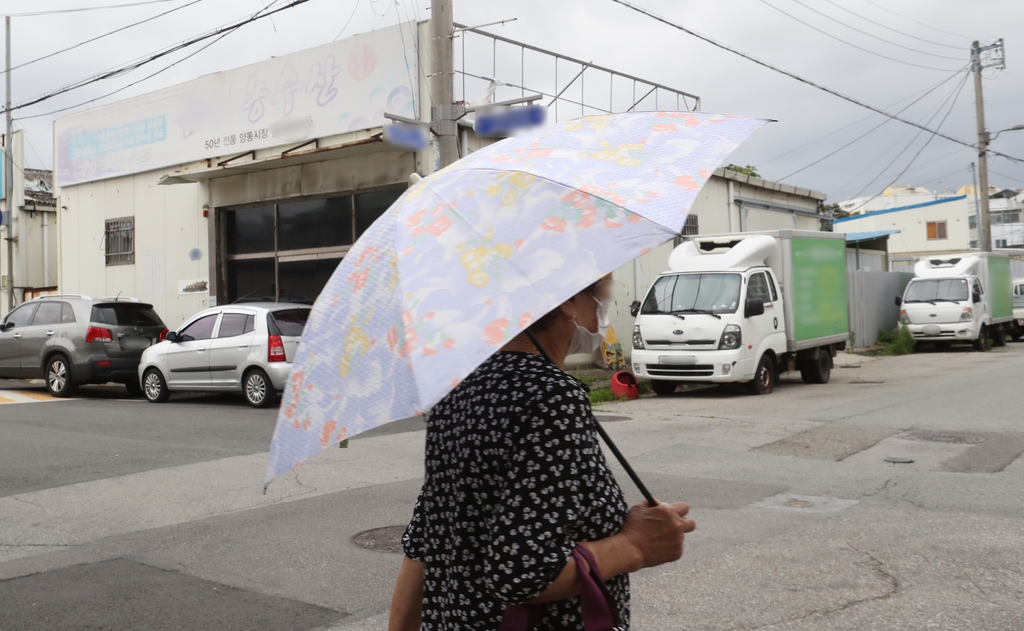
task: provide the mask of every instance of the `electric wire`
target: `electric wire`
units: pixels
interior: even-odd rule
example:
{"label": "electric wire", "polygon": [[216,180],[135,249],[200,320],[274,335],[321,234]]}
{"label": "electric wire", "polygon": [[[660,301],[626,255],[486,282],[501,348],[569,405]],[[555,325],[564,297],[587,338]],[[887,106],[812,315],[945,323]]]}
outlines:
{"label": "electric wire", "polygon": [[841,10],[870,23],[876,25],[900,35],[937,46],[959,50],[963,50],[963,46],[956,46],[930,40],[915,36],[911,34],[900,31],[882,23],[870,19],[843,6],[832,0],[825,0],[825,1]]}
{"label": "electric wire", "polygon": [[803,25],[813,30],[830,38],[857,49],[883,59],[910,66],[925,69],[948,72],[949,69],[923,65],[909,62],[885,55],[850,42],[817,27],[777,7],[766,0],[759,0],[765,5]]}
{"label": "electric wire", "polygon": [[[193,0],[180,6],[137,22],[132,23],[127,25],[73,45],[12,67],[11,71],[19,69],[69,51],[98,40],[139,25],[146,23],[201,2],[202,0]],[[9,72],[5,69],[0,71],[0,76]]]}
{"label": "electric wire", "polygon": [[[881,109],[814,82],[801,76],[762,60],[722,43],[625,0],[610,0],[660,22],[761,66],[849,102],[919,129],[933,133],[940,137],[966,147],[975,148],[975,145],[945,134],[936,132],[920,124],[898,116],[893,115]],[[1020,162],[1024,159],[1011,156],[989,149],[990,153],[1004,157],[1015,162]]]}
{"label": "electric wire", "polygon": [[[877,125],[854,139],[822,157],[799,169],[781,178],[782,181],[818,164],[865,138],[876,130],[889,123],[893,119],[886,119]],[[966,67],[929,90],[901,109],[897,111],[897,114],[902,113],[920,101],[933,91],[945,83],[962,73]]]}
{"label": "electric wire", "polygon": [[938,32],[960,38],[970,41],[971,38],[959,34],[941,30],[937,28],[904,15],[896,12],[871,0],[864,0],[865,2],[896,16],[925,27]]}
{"label": "electric wire", "polygon": [[[399,32],[403,50],[403,59],[406,65],[406,72],[409,82],[410,94],[416,94],[416,90],[414,83],[413,76],[409,69],[408,49],[405,41],[404,32],[401,21],[402,17],[399,7],[399,0],[394,0],[394,6],[396,15],[399,21],[397,25]],[[418,105],[414,102],[416,108],[414,112],[414,118],[419,118]]]}
{"label": "electric wire", "polygon": [[348,19],[342,28],[332,41],[337,41],[349,26],[357,10],[361,0],[356,0],[351,13]]}
{"label": "electric wire", "polygon": [[58,89],[51,92],[11,107],[11,111],[22,109],[39,103],[87,85],[125,74],[154,61],[200,42],[235,30],[240,27],[282,11],[288,10],[310,0],[293,0],[288,4],[272,11],[255,14],[235,24],[219,28],[205,34],[196,37],[152,55],[143,61],[132,63],[126,66],[91,77]]}
{"label": "electric wire", "polygon": [[107,5],[66,9],[58,9],[32,12],[4,14],[7,17],[30,17],[70,13],[122,8],[127,8],[139,6],[157,4],[177,1],[179,0],[146,0],[136,2],[112,5]]}
{"label": "electric wire", "polygon": [[963,57],[953,57],[930,52],[902,45],[860,29],[844,22],[806,4],[800,0],[792,0],[792,1],[829,20],[835,22],[852,30],[887,44],[917,53],[943,59],[948,59],[962,61]]}
{"label": "electric wire", "polygon": [[[246,21],[233,27],[202,47],[147,76],[141,78],[102,95],[82,102],[43,113],[26,116],[20,116],[15,120],[26,120],[50,116],[70,110],[104,99],[150,79],[193,57],[250,22]],[[275,5],[279,0],[273,0],[266,8],[254,14],[256,16]]]}

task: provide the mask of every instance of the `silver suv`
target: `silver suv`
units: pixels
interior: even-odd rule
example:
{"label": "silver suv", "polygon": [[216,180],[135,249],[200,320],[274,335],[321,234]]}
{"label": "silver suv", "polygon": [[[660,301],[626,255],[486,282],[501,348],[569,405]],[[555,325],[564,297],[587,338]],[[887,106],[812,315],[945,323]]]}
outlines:
{"label": "silver suv", "polygon": [[200,391],[241,392],[253,407],[268,407],[276,402],[278,393],[285,388],[300,339],[311,309],[309,305],[293,303],[245,303],[209,308],[195,315],[177,330],[166,335],[166,340],[145,350],[138,368],[138,376],[146,398],[153,403],[165,402],[172,392]]}
{"label": "silver suv", "polygon": [[133,396],[142,394],[137,372],[143,350],[164,338],[168,330],[151,305],[130,298],[94,298],[84,295],[51,295],[27,301],[9,313],[0,326],[0,378],[45,378],[47,389],[54,397],[68,397],[80,384],[122,382]]}

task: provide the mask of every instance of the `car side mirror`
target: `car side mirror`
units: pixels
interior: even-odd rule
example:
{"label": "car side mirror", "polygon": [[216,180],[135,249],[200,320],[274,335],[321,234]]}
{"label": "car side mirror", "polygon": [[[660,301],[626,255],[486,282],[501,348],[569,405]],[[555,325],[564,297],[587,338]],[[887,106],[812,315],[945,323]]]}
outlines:
{"label": "car side mirror", "polygon": [[639,312],[641,304],[639,301],[633,301],[630,305],[630,312],[631,316],[635,317]]}
{"label": "car side mirror", "polygon": [[895,305],[897,306],[901,306],[902,302],[902,298],[900,296],[896,296],[895,299]]}
{"label": "car side mirror", "polygon": [[761,315],[765,312],[763,299],[759,298],[750,298],[746,300],[745,307],[745,317],[752,317]]}
{"label": "car side mirror", "polygon": [[5,321],[2,323],[0,323],[0,332],[5,331],[12,327],[14,323],[8,323]]}
{"label": "car side mirror", "polygon": [[167,341],[174,343],[179,341],[178,334],[172,331],[166,334],[165,339]]}

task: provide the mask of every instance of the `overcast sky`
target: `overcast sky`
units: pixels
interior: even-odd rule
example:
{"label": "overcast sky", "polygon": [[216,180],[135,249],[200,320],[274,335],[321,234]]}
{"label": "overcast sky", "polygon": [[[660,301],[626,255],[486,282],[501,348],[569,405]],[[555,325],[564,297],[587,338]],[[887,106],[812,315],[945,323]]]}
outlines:
{"label": "overcast sky", "polygon": [[[763,177],[824,191],[832,202],[879,191],[894,180],[939,191],[970,183],[969,164],[978,158],[971,149],[936,137],[913,159],[931,135],[894,120],[822,162],[793,174],[879,125],[886,118],[745,60],[608,0],[455,0],[455,20],[472,26],[512,17],[517,21],[487,28],[498,34],[699,95],[704,111],[744,114],[777,119],[736,152],[732,161],[756,166]],[[637,4],[727,45],[810,80],[890,112],[898,111],[931,87],[948,80],[901,115],[934,128],[950,111],[941,131],[969,143],[976,140],[973,80],[968,80],[953,100],[964,74],[953,75],[968,64],[970,41],[1005,40],[1007,69],[985,71],[986,125],[991,132],[1024,123],[1024,1],[1010,0],[632,0]],[[330,42],[342,32],[345,37],[412,19],[429,17],[429,0],[312,0],[302,5],[249,25],[159,75],[82,108],[126,98],[216,72]],[[202,0],[184,9],[12,72],[14,105],[254,13],[272,0]],[[13,18],[12,55],[15,66],[185,4],[192,0],[178,0],[127,8]],[[29,167],[52,168],[52,111],[80,104],[131,84],[199,48],[194,47],[120,77],[96,83],[15,112],[16,127],[27,130],[26,162]],[[0,0],[0,15],[127,3],[140,0]],[[990,158],[990,181],[994,186],[1024,188],[1024,163]],[[993,142],[992,149],[1024,159],[1024,131],[1005,133]]]}

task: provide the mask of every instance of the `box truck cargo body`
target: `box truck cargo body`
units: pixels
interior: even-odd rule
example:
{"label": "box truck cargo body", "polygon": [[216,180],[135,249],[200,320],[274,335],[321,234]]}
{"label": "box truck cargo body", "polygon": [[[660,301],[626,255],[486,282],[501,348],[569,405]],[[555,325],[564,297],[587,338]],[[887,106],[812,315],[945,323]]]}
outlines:
{"label": "box truck cargo body", "polygon": [[824,383],[829,379],[834,353],[844,348],[849,336],[847,273],[844,235],[809,231],[777,231],[700,236],[679,245],[669,257],[669,269],[658,277],[642,303],[634,303],[633,370],[637,376],[649,378],[658,394],[672,393],[678,383],[746,383],[753,394],[771,392],[779,372],[799,369],[805,382]]}

